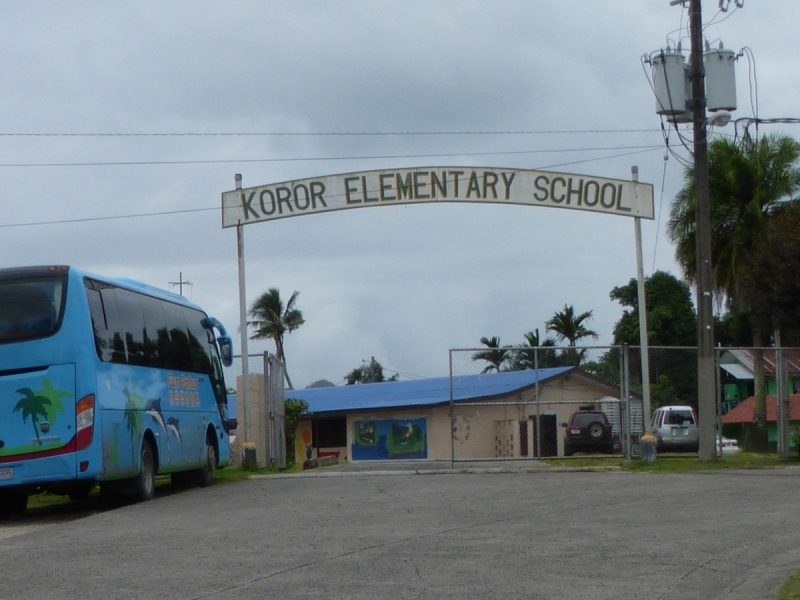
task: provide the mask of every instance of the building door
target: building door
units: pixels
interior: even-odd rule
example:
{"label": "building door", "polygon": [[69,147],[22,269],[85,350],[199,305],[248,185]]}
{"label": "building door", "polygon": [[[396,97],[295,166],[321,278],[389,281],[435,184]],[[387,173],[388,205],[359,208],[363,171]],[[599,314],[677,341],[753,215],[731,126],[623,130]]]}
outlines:
{"label": "building door", "polygon": [[520,456],[525,457],[529,457],[528,430],[528,421],[519,421]]}
{"label": "building door", "polygon": [[[541,437],[541,442],[537,445],[537,440],[536,415],[530,415],[533,427],[533,455],[538,458],[543,457],[554,457],[558,455],[558,437],[557,418],[555,414],[544,414],[539,416],[539,430]],[[537,451],[540,445],[541,451],[541,456]]]}

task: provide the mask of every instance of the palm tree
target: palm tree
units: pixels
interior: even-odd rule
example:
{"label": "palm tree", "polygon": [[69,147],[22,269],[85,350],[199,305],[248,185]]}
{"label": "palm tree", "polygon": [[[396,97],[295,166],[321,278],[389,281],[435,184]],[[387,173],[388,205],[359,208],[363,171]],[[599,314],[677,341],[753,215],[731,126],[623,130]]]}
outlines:
{"label": "palm tree", "polygon": [[528,370],[536,368],[537,364],[539,368],[544,368],[557,366],[558,360],[555,350],[548,349],[556,345],[556,340],[552,337],[548,337],[543,340],[540,339],[539,329],[522,334],[526,342],[516,347],[519,348],[512,352],[511,363],[508,370]]}
{"label": "palm tree", "polygon": [[587,311],[576,316],[573,305],[565,305],[563,310],[556,312],[552,318],[545,323],[547,330],[555,332],[557,341],[560,342],[567,340],[570,346],[575,346],[578,340],[588,337],[597,338],[599,334],[586,328],[584,323],[591,319],[592,315],[592,311]]}
{"label": "palm tree", "polygon": [[22,388],[16,391],[26,397],[18,401],[13,410],[13,412],[21,411],[23,422],[27,422],[28,415],[30,416],[34,430],[36,439],[39,445],[42,445],[39,433],[39,417],[47,418],[47,406],[52,403],[49,399],[41,395],[37,395],[29,388]]}
{"label": "palm tree", "polygon": [[[756,139],[747,136],[739,143],[726,139],[713,140],[708,147],[712,265],[714,291],[724,297],[731,313],[753,316],[748,300],[740,288],[744,275],[752,269],[751,258],[761,239],[768,221],[776,209],[800,190],[800,169],[796,166],[800,153],[800,144],[785,135],[771,135]],[[687,280],[694,281],[696,274],[695,195],[695,174],[693,169],[686,169],[684,186],[672,202],[667,231],[676,248],[676,258]],[[764,333],[759,318],[751,318],[755,351],[755,402],[752,440],[756,448],[766,448],[766,396],[761,348],[764,344]]]}
{"label": "palm tree", "polygon": [[[565,304],[564,309],[555,313],[553,317],[545,323],[547,330],[556,333],[556,338],[558,342],[568,341],[568,346],[575,347],[578,340],[589,337],[597,339],[598,334],[592,330],[587,329],[583,324],[592,318],[592,311],[586,311],[576,316],[574,306]],[[571,350],[562,352],[562,359],[569,364],[579,365],[585,354],[585,350],[577,351]]]}
{"label": "palm tree", "polygon": [[500,372],[504,363],[507,358],[509,350],[508,347],[500,348],[500,337],[495,337],[489,338],[483,337],[479,341],[489,349],[472,354],[472,361],[483,360],[489,363],[482,371],[482,373],[488,373],[492,371]]}
{"label": "palm tree", "polygon": [[298,291],[293,292],[285,307],[277,288],[271,288],[256,299],[249,313],[253,320],[246,323],[257,330],[249,339],[271,339],[275,341],[276,347],[276,358],[283,363],[286,381],[289,389],[293,389],[286,367],[286,360],[284,352],[284,336],[300,327],[305,322],[301,311],[295,307]]}

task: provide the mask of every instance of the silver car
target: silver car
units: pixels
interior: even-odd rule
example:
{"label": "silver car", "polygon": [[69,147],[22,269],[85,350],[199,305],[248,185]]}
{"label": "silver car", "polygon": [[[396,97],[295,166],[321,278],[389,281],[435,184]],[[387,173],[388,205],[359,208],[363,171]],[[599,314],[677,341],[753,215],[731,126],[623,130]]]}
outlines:
{"label": "silver car", "polygon": [[658,450],[673,450],[689,452],[698,452],[698,436],[697,417],[693,408],[689,406],[666,406],[657,409],[653,412],[651,424],[653,432],[657,439]]}

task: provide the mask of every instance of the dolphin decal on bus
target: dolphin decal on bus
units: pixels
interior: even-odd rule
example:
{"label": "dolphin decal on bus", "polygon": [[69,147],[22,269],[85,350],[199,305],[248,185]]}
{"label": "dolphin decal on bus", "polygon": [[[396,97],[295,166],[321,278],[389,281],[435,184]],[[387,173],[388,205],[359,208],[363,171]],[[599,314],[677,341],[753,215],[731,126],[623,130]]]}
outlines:
{"label": "dolphin decal on bus", "polygon": [[167,420],[167,428],[171,430],[181,445],[182,445],[181,435],[179,428],[179,420],[174,417],[169,417]]}
{"label": "dolphin decal on bus", "polygon": [[159,425],[166,434],[166,425],[161,408],[161,404],[160,399],[151,399],[147,401],[145,408],[145,413],[151,416]]}

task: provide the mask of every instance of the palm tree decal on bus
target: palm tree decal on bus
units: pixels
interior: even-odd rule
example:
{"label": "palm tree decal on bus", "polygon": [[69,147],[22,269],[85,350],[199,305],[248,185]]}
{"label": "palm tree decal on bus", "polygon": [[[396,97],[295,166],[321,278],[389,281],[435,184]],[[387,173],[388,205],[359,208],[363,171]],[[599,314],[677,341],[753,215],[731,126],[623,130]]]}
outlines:
{"label": "palm tree decal on bus", "polygon": [[47,409],[51,404],[51,400],[44,396],[35,394],[30,388],[22,388],[16,391],[25,396],[23,399],[19,400],[12,412],[21,411],[23,422],[26,423],[29,416],[31,417],[31,421],[34,428],[35,436],[37,443],[41,445],[39,422],[41,417],[48,418],[48,413]]}
{"label": "palm tree decal on bus", "polygon": [[135,381],[131,379],[131,392],[126,387],[122,390],[127,400],[124,411],[124,417],[130,436],[132,447],[134,447],[135,439],[138,434],[141,427],[141,412],[144,402],[136,389]]}
{"label": "palm tree decal on bus", "polygon": [[57,414],[65,412],[61,398],[70,398],[74,396],[66,391],[56,389],[47,377],[43,377],[43,389],[37,391],[36,394],[44,397],[51,402],[45,408],[47,414],[47,418],[51,427],[55,424]]}

